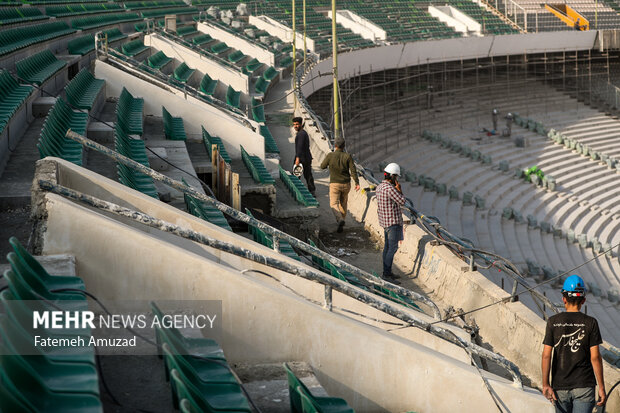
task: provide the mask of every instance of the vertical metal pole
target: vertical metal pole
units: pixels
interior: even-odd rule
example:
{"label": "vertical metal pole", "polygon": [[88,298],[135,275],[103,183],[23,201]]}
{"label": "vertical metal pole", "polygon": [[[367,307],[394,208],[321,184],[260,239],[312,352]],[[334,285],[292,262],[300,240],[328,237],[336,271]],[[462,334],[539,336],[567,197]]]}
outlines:
{"label": "vertical metal pole", "polygon": [[305,75],[307,69],[306,65],[307,65],[306,61],[307,57],[307,53],[306,34],[306,0],[303,0],[303,43],[304,49],[303,53],[304,65],[304,73]]}
{"label": "vertical metal pole", "polygon": [[518,297],[516,294],[518,286],[518,283],[515,279],[513,286],[511,294],[511,298],[510,302],[514,302],[518,301]]}
{"label": "vertical metal pole", "polygon": [[333,65],[333,98],[334,106],[333,104],[334,116],[334,128],[333,135],[335,141],[340,135],[340,119],[339,100],[338,77],[338,54],[337,56],[338,48],[337,28],[336,13],[336,0],[332,0],[332,43]]}

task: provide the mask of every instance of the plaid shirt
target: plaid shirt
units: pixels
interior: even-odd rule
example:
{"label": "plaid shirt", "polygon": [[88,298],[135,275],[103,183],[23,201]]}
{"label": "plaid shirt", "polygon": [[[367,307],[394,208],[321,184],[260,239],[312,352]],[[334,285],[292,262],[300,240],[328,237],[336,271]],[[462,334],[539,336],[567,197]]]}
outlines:
{"label": "plaid shirt", "polygon": [[379,225],[385,228],[394,225],[403,225],[401,206],[405,204],[405,196],[400,192],[388,181],[384,180],[376,189],[376,197],[378,205],[378,215]]}

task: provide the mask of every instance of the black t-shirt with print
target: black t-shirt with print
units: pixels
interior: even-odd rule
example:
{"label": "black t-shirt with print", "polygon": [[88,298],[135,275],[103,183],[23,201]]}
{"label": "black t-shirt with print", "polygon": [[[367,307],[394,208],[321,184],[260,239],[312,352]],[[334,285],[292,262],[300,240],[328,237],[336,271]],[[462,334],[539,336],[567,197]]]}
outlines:
{"label": "black t-shirt with print", "polygon": [[552,366],[551,370],[552,378],[552,388],[556,390],[565,390],[596,386],[596,381],[590,357],[590,347],[598,345],[602,342],[597,320],[580,312],[563,312],[550,317],[547,323],[543,344],[553,346]]}

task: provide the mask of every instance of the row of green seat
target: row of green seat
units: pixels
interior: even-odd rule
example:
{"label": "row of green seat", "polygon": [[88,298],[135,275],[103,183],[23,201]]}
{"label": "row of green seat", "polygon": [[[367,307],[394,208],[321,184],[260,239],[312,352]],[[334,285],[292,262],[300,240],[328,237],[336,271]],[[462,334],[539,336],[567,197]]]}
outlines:
{"label": "row of green seat", "polygon": [[273,178],[266,168],[262,160],[257,156],[253,155],[249,155],[242,145],[240,145],[241,149],[242,158],[243,162],[247,168],[255,182],[263,184],[276,184]]}
{"label": "row of green seat", "polygon": [[209,48],[212,53],[217,54],[222,54],[230,50],[231,48],[224,42],[218,42],[214,44]]}
{"label": "row of green seat", "polygon": [[[5,313],[0,316],[0,411],[13,412],[76,412],[99,413],[103,412],[93,348],[86,346],[58,349],[43,351],[35,344],[35,334],[43,340],[60,338],[81,337],[86,343],[91,335],[90,328],[68,329],[33,329],[31,321],[33,311],[63,310],[67,311],[86,310],[88,306],[85,295],[79,292],[85,290],[84,282],[76,276],[51,276],[13,236],[9,241],[14,250],[6,256],[11,268],[3,274],[8,283],[8,290],[3,291],[0,296]],[[77,291],[65,292],[55,292],[59,289],[71,289]]]}
{"label": "row of green seat", "polygon": [[[115,129],[115,150],[121,154],[134,160],[149,168],[149,164],[144,141],[140,139],[132,139],[122,128],[121,123],[117,122]],[[126,166],[121,163],[117,163],[117,172],[121,183],[136,190],[154,198],[159,199],[158,193],[153,178]]]}
{"label": "row of green seat", "polygon": [[[0,8],[0,26],[31,21],[41,20],[50,18],[47,16],[43,15],[39,9],[32,7],[17,7],[13,8]],[[0,5],[4,5],[1,2]]]}
{"label": "row of green seat", "polygon": [[96,79],[87,68],[83,68],[69,83],[65,89],[66,96],[69,103],[73,106],[77,108],[90,110],[94,104],[97,97],[105,84],[105,81],[101,79]]}
{"label": "row of green seat", "polygon": [[[215,207],[207,204],[204,202],[184,193],[184,198],[187,211],[191,214],[195,216],[211,223],[229,231],[233,231],[223,213]],[[183,183],[187,185],[186,181],[182,178]]]}
{"label": "row of green seat", "polygon": [[0,133],[2,132],[13,116],[25,101],[33,90],[33,86],[27,86],[19,85],[12,75],[7,71],[0,69]]}
{"label": "row of green seat", "polygon": [[86,30],[119,23],[139,20],[143,19],[136,13],[118,13],[78,18],[72,20],[72,27],[77,29]]}
{"label": "row of green seat", "polygon": [[[178,410],[180,402],[189,403],[189,411],[196,412],[213,412],[230,411],[251,413],[250,405],[240,385],[227,362],[220,346],[213,340],[205,338],[192,338],[184,336],[179,330],[173,327],[169,328],[162,328],[156,329],[156,336],[164,361],[166,377],[170,379],[174,408]],[[154,316],[159,319],[163,319],[167,315],[152,301],[151,306]]]}
{"label": "row of green seat", "polygon": [[107,37],[108,43],[112,43],[112,42],[124,39],[128,37],[129,36],[123,33],[117,28],[113,28],[105,31],[103,31],[103,35]]}
{"label": "row of green seat", "polygon": [[244,73],[248,74],[252,74],[256,71],[263,66],[263,63],[259,61],[255,58],[254,58],[248,62],[244,67]]}
{"label": "row of green seat", "polygon": [[218,80],[215,80],[211,78],[208,74],[205,74],[202,79],[200,85],[200,90],[204,93],[210,96],[214,94],[218,84]]}
{"label": "row of green seat", "polygon": [[287,375],[289,393],[290,409],[291,413],[311,413],[315,412],[328,413],[354,413],[354,410],[350,407],[344,399],[333,397],[315,397],[306,386],[294,373],[286,362],[283,365]]}
{"label": "row of green seat", "polygon": [[88,114],[83,112],[75,112],[71,108],[62,98],[58,98],[55,104],[49,112],[42,128],[40,137],[37,145],[41,159],[49,156],[53,156],[61,158],[78,165],[82,165],[83,155],[83,150],[82,145],[65,137],[66,133],[69,129],[81,135],[85,135],[88,119]]}
{"label": "row of green seat", "polygon": [[318,201],[312,195],[307,188],[303,183],[297,176],[293,175],[286,171],[280,166],[278,165],[280,178],[287,188],[291,194],[299,204],[310,207],[314,207],[319,205]]}
{"label": "row of green seat", "polygon": [[143,135],[143,115],[144,99],[133,97],[129,91],[124,86],[119,98],[116,108],[117,121],[125,132],[130,135]]}
{"label": "row of green seat", "polygon": [[156,1],[129,1],[124,3],[125,8],[132,10],[143,9],[158,8],[174,6],[183,6],[186,4],[181,0],[158,0]]}
{"label": "row of green seat", "polygon": [[227,57],[227,58],[230,62],[235,64],[237,63],[246,57],[246,55],[242,52],[239,50],[235,50],[234,52],[230,53]]}
{"label": "row of green seat", "polygon": [[192,24],[193,25],[188,25],[180,27],[178,27],[176,31],[177,35],[183,37],[198,33],[198,31],[194,25]]}
{"label": "row of green seat", "polygon": [[208,154],[210,159],[212,159],[212,145],[217,145],[219,154],[224,160],[227,164],[231,164],[231,159],[225,148],[221,138],[212,136],[205,130],[202,125],[202,132],[203,144]]}
{"label": "row of green seat", "polygon": [[259,125],[259,133],[263,136],[265,143],[265,153],[275,153],[279,154],[280,152],[276,142],[267,125]]}
{"label": "row of green seat", "polygon": [[28,82],[40,85],[53,76],[67,65],[66,61],[57,59],[53,53],[48,49],[46,49],[17,62],[16,67],[18,75],[21,79],[27,80]]}
{"label": "row of green seat", "polygon": [[94,37],[91,33],[83,36],[77,37],[68,42],[68,50],[69,54],[75,55],[79,55],[83,56],[88,53],[94,50],[95,46]]}
{"label": "row of green seat", "polygon": [[257,80],[254,86],[254,89],[256,93],[258,93],[265,94],[270,84],[270,81],[265,79],[262,75]]}
{"label": "row of green seat", "polygon": [[166,139],[171,140],[179,140],[186,141],[186,136],[182,118],[178,117],[173,117],[163,105],[162,107],[162,114],[163,118],[165,135]]}
{"label": "row of green seat", "polygon": [[0,32],[0,56],[13,52],[22,48],[31,46],[31,45],[49,40],[75,32],[76,30],[71,28],[64,22],[51,22],[37,25],[33,25],[4,30]]}
{"label": "row of green seat", "polygon": [[162,17],[168,15],[177,15],[199,13],[200,10],[194,7],[189,7],[179,7],[160,9],[145,11],[141,12],[143,18],[153,18]]}
{"label": "row of green seat", "polygon": [[208,34],[201,34],[192,38],[192,43],[199,46],[200,46],[211,42],[215,40]]}
{"label": "row of green seat", "polygon": [[[254,241],[271,249],[273,249],[273,237],[265,232],[259,228],[248,223],[248,231],[252,236]],[[279,252],[284,255],[294,259],[301,262],[300,258],[288,241],[281,239],[279,241]],[[246,208],[246,214],[251,217],[254,217],[250,210]]]}
{"label": "row of green seat", "polygon": [[59,17],[99,13],[115,12],[121,11],[122,7],[118,4],[114,3],[104,4],[86,4],[60,5],[46,7],[46,15],[50,16]]}

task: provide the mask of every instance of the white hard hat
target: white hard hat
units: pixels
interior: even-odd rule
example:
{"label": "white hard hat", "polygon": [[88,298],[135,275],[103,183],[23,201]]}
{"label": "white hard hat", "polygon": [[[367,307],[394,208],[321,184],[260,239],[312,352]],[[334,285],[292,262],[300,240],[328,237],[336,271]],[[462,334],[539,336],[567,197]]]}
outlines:
{"label": "white hard hat", "polygon": [[390,174],[400,176],[400,168],[398,164],[396,163],[390,163],[385,167],[384,171]]}
{"label": "white hard hat", "polygon": [[293,170],[293,175],[300,177],[303,175],[303,165],[300,163],[296,165],[294,165]]}

